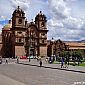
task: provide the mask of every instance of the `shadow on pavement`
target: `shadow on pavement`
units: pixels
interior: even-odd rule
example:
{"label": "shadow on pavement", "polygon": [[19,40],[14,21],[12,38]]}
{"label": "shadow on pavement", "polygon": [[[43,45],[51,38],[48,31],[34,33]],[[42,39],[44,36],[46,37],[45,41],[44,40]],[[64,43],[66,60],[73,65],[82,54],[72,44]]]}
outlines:
{"label": "shadow on pavement", "polygon": [[[44,68],[56,69],[61,70],[69,71],[81,73],[85,73],[85,71],[80,71],[76,70],[66,69],[54,67],[42,66]],[[41,67],[38,65],[28,64],[22,63],[17,63],[19,64],[32,66]]]}

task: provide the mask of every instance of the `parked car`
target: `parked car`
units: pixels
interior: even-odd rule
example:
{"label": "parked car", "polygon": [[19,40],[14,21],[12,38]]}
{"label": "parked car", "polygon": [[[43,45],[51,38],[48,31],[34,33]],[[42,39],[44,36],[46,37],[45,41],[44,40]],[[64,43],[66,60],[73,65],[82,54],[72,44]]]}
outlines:
{"label": "parked car", "polygon": [[30,55],[32,56],[29,57],[29,56],[26,58],[30,59],[28,58],[33,59],[37,59],[37,56]]}
{"label": "parked car", "polygon": [[32,59],[35,57],[33,56],[29,56],[26,58],[30,59],[28,58]]}
{"label": "parked car", "polygon": [[20,59],[27,59],[27,57],[25,56],[21,56]]}

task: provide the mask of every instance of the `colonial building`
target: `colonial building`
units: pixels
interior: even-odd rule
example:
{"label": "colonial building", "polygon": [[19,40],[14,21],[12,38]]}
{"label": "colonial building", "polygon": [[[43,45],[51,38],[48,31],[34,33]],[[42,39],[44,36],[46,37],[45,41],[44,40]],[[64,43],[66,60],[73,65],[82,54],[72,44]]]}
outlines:
{"label": "colonial building", "polygon": [[82,57],[84,57],[85,59],[85,42],[79,41],[81,42],[71,41],[64,41],[65,45],[66,45],[70,48],[69,49],[70,52],[75,51],[81,51],[82,55]]}
{"label": "colonial building", "polygon": [[13,20],[9,21],[9,24],[4,26],[2,29],[2,39],[3,47],[2,45],[3,51],[2,55],[3,57],[7,57],[11,56],[9,57],[21,56],[25,55],[30,56],[28,55],[39,56],[47,56],[47,32],[48,32],[46,24],[47,20],[46,21],[46,16],[43,14],[42,14],[41,10],[40,12],[37,16],[36,14],[35,21],[36,22],[31,21],[33,22],[28,22],[25,16],[25,14],[23,10],[18,6],[18,8],[14,10],[13,14],[12,15],[12,19]]}
{"label": "colonial building", "polygon": [[47,56],[52,56],[53,55],[59,57],[63,57],[61,56],[62,52],[66,51],[70,53],[70,54],[74,52],[78,52],[82,53],[82,56],[81,57],[85,58],[85,42],[82,42],[78,41],[80,42],[74,41],[62,41],[59,39],[54,41],[50,40],[48,41],[47,46],[48,47],[47,50]]}
{"label": "colonial building", "polygon": [[47,50],[47,55],[50,56],[54,55],[59,57],[62,53],[62,51],[67,51],[68,49],[68,45],[67,45],[62,41],[60,39],[53,41],[49,40],[47,44],[48,49]]}

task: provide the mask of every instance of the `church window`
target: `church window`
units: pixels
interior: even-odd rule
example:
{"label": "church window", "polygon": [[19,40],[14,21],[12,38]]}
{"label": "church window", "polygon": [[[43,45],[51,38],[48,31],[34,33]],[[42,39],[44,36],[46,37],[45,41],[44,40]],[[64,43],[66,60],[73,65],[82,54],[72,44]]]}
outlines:
{"label": "church window", "polygon": [[44,43],[44,40],[42,40],[42,43]]}
{"label": "church window", "polygon": [[21,16],[21,13],[18,15]]}
{"label": "church window", "polygon": [[42,32],[41,37],[45,37],[45,34],[43,33]]}
{"label": "church window", "polygon": [[42,25],[43,28],[45,25],[43,21],[41,25]]}
{"label": "church window", "polygon": [[42,36],[45,36],[44,32],[43,34],[42,32]]}
{"label": "church window", "polygon": [[22,24],[22,19],[19,19],[18,23],[21,24]]}
{"label": "church window", "polygon": [[19,39],[19,42],[21,42],[21,39]]}

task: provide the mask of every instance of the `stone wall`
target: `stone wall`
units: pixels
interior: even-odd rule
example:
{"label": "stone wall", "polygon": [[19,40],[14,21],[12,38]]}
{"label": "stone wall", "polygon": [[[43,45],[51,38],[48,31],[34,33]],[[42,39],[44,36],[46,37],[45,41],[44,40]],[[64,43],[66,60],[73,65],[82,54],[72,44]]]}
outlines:
{"label": "stone wall", "polygon": [[43,46],[41,47],[40,48],[40,56],[47,56],[47,47],[45,46],[46,47]]}
{"label": "stone wall", "polygon": [[15,56],[24,56],[25,54],[25,50],[24,46],[15,46]]}

